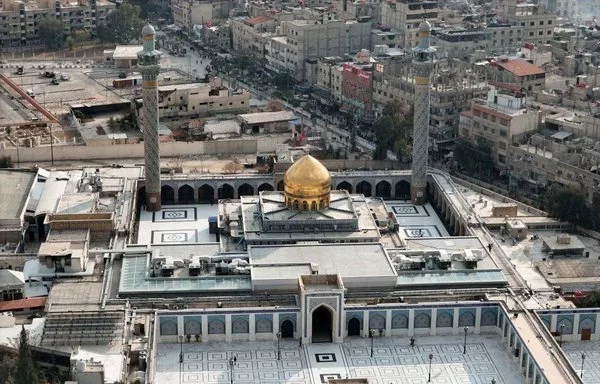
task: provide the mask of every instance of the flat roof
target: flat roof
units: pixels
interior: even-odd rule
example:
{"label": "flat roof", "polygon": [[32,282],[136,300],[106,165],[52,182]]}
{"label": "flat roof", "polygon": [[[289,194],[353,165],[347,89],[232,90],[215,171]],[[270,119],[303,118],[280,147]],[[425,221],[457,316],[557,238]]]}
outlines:
{"label": "flat roof", "polygon": [[124,59],[133,59],[137,58],[137,53],[143,50],[143,45],[117,45],[114,50],[113,55],[113,60]]}
{"label": "flat roof", "polygon": [[545,71],[541,68],[523,59],[513,59],[506,61],[496,61],[495,64],[510,72],[516,76],[520,77],[532,75],[545,74]]}
{"label": "flat roof", "polygon": [[97,198],[97,193],[78,193],[65,195],[61,197],[56,210],[56,213],[70,214],[85,213],[92,213],[95,209],[95,205]]}
{"label": "flat roof", "polygon": [[0,202],[0,220],[15,219],[20,219],[22,213],[29,196],[32,186],[36,179],[36,172],[23,170],[0,170]]}
{"label": "flat roof", "polygon": [[569,235],[569,243],[558,243],[558,239],[561,235],[555,236],[541,236],[543,241],[550,249],[555,250],[581,249],[585,249],[585,245],[581,242],[577,236],[573,235]]}
{"label": "flat roof", "polygon": [[[252,280],[271,279],[297,279],[298,275],[305,274],[310,271],[310,263],[317,263],[319,274],[340,274],[342,278],[383,277],[396,276],[396,273],[381,243],[341,243],[339,244],[303,244],[281,245],[266,245],[248,246],[248,250],[252,272]],[[261,269],[260,264],[266,267]]]}
{"label": "flat roof", "polygon": [[259,113],[241,114],[237,116],[243,121],[241,122],[248,124],[256,124],[276,122],[296,120],[297,118],[292,111],[279,111],[277,112],[261,112]]}

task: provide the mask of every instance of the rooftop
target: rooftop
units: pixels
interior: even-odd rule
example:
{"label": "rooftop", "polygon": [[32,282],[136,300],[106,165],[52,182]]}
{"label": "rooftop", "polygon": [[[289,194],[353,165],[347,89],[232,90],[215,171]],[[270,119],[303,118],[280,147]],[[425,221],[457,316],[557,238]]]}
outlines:
{"label": "rooftop", "polygon": [[117,45],[114,50],[113,57],[114,60],[123,59],[137,59],[137,54],[144,49],[142,45]]}
{"label": "rooftop", "polygon": [[494,63],[505,70],[510,72],[516,76],[521,77],[533,75],[538,75],[545,74],[545,71],[541,68],[525,60],[521,59],[514,59],[505,61],[499,60]]}
{"label": "rooftop", "polygon": [[0,202],[0,221],[4,220],[19,219],[24,211],[26,203],[33,185],[36,180],[36,171],[24,170],[0,170]]}
{"label": "rooftop", "polygon": [[297,119],[293,112],[289,111],[279,111],[277,112],[264,112],[256,113],[242,114],[238,115],[239,119],[246,124],[260,124],[276,122],[291,121]]}
{"label": "rooftop", "polygon": [[270,17],[265,15],[255,17],[246,19],[245,18],[244,23],[245,23],[252,26],[270,22],[274,21],[275,20]]}

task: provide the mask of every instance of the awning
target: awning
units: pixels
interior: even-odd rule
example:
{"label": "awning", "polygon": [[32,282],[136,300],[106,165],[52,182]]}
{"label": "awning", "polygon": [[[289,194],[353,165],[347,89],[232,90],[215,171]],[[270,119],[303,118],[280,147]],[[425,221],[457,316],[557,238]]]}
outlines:
{"label": "awning", "polygon": [[573,133],[564,131],[559,131],[551,136],[551,138],[559,140],[564,140],[569,137],[573,135]]}

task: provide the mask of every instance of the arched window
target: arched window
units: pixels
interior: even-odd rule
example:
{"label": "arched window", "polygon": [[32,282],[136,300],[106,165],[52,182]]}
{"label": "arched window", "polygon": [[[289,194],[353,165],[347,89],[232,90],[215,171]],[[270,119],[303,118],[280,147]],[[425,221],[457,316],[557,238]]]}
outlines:
{"label": "arched window", "polygon": [[317,205],[316,201],[312,201],[311,206],[311,210],[317,210]]}
{"label": "arched window", "polygon": [[307,201],[303,201],[303,211],[307,211],[308,209],[308,205]]}
{"label": "arched window", "polygon": [[324,208],[324,204],[323,200],[320,200],[319,203],[319,209],[323,209]]}
{"label": "arched window", "polygon": [[294,204],[294,209],[297,210],[299,209],[299,204],[297,200],[295,200],[293,206]]}

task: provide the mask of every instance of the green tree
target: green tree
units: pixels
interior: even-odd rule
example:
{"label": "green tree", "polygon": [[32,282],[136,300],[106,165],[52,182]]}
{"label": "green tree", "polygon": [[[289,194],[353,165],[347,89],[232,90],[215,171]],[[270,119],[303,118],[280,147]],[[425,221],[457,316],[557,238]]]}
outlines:
{"label": "green tree", "polygon": [[63,23],[56,19],[46,16],[40,20],[39,25],[39,35],[47,48],[53,49],[57,49],[63,47],[64,40]]}
{"label": "green tree", "polygon": [[74,46],[74,42],[72,37],[70,36],[69,35],[66,39],[66,43],[68,50],[73,50]]}
{"label": "green tree", "polygon": [[97,34],[102,41],[117,43],[128,43],[134,40],[139,39],[144,23],[140,16],[141,14],[141,10],[139,6],[134,6],[128,3],[124,3],[116,9],[109,13],[106,19],[106,22],[98,27]]}
{"label": "green tree", "polygon": [[83,43],[90,40],[91,38],[91,34],[89,31],[85,30],[77,30],[73,32],[72,33],[72,38],[76,44],[83,45]]}
{"label": "green tree", "polygon": [[25,329],[23,325],[19,338],[18,355],[15,373],[15,384],[38,384],[39,380],[37,375],[37,371],[32,358],[27,331]]}
{"label": "green tree", "polygon": [[410,134],[413,124],[413,113],[411,108],[406,111],[406,107],[396,101],[387,104],[384,108],[381,117],[374,122],[373,127],[375,138],[376,148],[373,155],[374,159],[379,160],[383,160],[387,159],[387,152],[390,150],[396,153],[400,161],[407,162],[409,161],[412,149],[411,150]]}
{"label": "green tree", "polygon": [[589,222],[584,192],[575,188],[564,186],[557,184],[552,184],[542,197],[542,203],[545,210],[553,217],[559,220],[568,222],[577,225],[588,226]]}
{"label": "green tree", "polygon": [[600,307],[600,290],[595,290],[591,292],[588,295],[580,301],[578,307],[591,308],[595,308]]}
{"label": "green tree", "polygon": [[492,176],[494,164],[492,156],[492,151],[490,142],[483,138],[479,138],[476,143],[465,140],[457,140],[454,149],[456,161],[460,164],[462,170],[471,175],[480,179],[484,179],[489,180]]}

